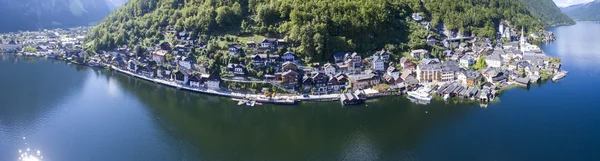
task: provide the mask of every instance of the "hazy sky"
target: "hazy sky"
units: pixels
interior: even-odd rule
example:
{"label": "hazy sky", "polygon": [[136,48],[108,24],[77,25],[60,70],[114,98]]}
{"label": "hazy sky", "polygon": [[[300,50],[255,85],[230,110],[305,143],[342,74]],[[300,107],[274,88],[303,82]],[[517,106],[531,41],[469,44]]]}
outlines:
{"label": "hazy sky", "polygon": [[557,6],[561,7],[565,7],[576,4],[590,2],[594,0],[553,0],[556,4]]}

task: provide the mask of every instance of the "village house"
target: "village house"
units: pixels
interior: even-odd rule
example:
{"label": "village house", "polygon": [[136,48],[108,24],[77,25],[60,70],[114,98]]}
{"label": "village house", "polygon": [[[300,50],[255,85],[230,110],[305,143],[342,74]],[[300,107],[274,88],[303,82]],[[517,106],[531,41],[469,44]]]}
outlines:
{"label": "village house", "polygon": [[179,62],[178,60],[178,65],[183,68],[188,69],[192,69],[192,65],[194,60],[190,57],[183,56],[182,58],[181,56]]}
{"label": "village house", "polygon": [[156,76],[159,78],[167,78],[169,75],[170,77],[171,71],[166,68],[167,67],[160,65],[162,66],[158,66],[156,70]]}
{"label": "village house", "polygon": [[459,64],[461,68],[470,68],[473,64],[474,66],[475,62],[474,58],[470,55],[466,55],[462,57],[459,60]]}
{"label": "village house", "polygon": [[128,70],[134,72],[136,72],[138,69],[140,64],[139,61],[135,60],[131,59],[133,60],[129,60],[128,63]]}
{"label": "village house", "polygon": [[[280,79],[281,83],[297,83],[299,74],[293,70],[288,70],[284,72],[279,74]],[[278,77],[278,73],[276,73],[276,77]]]}
{"label": "village house", "polygon": [[184,69],[181,69],[173,73],[175,82],[179,84],[181,84],[185,85],[189,83],[189,78],[191,74],[192,73],[188,70]]}
{"label": "village house", "polygon": [[373,57],[372,57],[371,61],[372,69],[375,71],[384,71],[385,69],[385,61],[379,56],[375,56]]}
{"label": "village house", "polygon": [[491,67],[498,68],[502,67],[502,61],[503,61],[499,53],[495,52],[493,54],[485,57],[485,61],[488,67]]}
{"label": "village house", "polygon": [[458,78],[459,82],[463,84],[464,85],[470,86],[474,86],[480,83],[481,78],[481,74],[479,72],[472,70],[467,70],[459,73]]}
{"label": "village house", "polygon": [[160,44],[159,45],[159,49],[162,50],[171,51],[171,44],[168,42],[164,42]]}
{"label": "village house", "polygon": [[153,60],[158,63],[163,63],[165,60],[166,59],[165,56],[167,53],[167,51],[163,50],[160,50],[152,52],[152,60]]}
{"label": "village house", "polygon": [[336,91],[341,89],[345,89],[349,87],[349,82],[350,84],[349,77],[347,75],[340,73],[339,73],[334,76],[333,76],[337,81],[339,84],[337,85],[337,89],[333,86],[328,84],[330,90],[332,90]]}
{"label": "village house", "polygon": [[284,62],[286,61],[295,62],[296,62],[296,57],[294,53],[290,51],[288,51],[284,53],[281,57]]}
{"label": "village house", "polygon": [[350,68],[360,68],[362,65],[362,57],[357,53],[355,52],[351,54],[347,53],[344,58],[345,59],[345,63],[349,65]]}
{"label": "village house", "polygon": [[399,63],[403,69],[413,70],[415,67],[415,66],[411,59],[407,57],[403,57],[399,60],[401,61]]}
{"label": "village house", "polygon": [[334,64],[328,63],[323,66],[323,71],[324,69],[325,74],[332,75],[336,74],[337,70],[336,72],[336,68]]}
{"label": "village house", "polygon": [[262,66],[266,64],[268,57],[267,59],[267,54],[257,54],[253,56],[252,57],[252,63],[256,66]]}
{"label": "village house", "polygon": [[229,52],[231,55],[235,55],[238,54],[243,53],[243,50],[241,45],[237,44],[231,44],[229,47]]}
{"label": "village house", "polygon": [[201,84],[203,84],[203,80],[201,76],[201,74],[196,74],[192,75],[189,79],[189,86],[195,88],[200,88]]}
{"label": "village house", "polygon": [[176,55],[187,55],[187,53],[191,52],[191,48],[190,47],[185,45],[179,44],[180,45],[175,45],[173,51]]}
{"label": "village house", "polygon": [[456,79],[456,74],[460,72],[460,69],[456,62],[452,61],[447,61],[442,64],[441,80],[442,82],[446,82],[455,81]]}
{"label": "village house", "polygon": [[277,39],[273,38],[264,38],[260,43],[260,48],[263,49],[275,49],[277,46]]}
{"label": "village house", "polygon": [[220,78],[217,77],[216,74],[211,74],[206,80],[206,87],[213,90],[219,90],[220,88]]}
{"label": "village house", "polygon": [[386,49],[382,49],[382,50],[375,52],[376,53],[372,56],[375,57],[379,57],[384,61],[386,62],[389,61],[390,57],[390,53],[386,51],[384,50]]}
{"label": "village house", "polygon": [[339,91],[340,89],[340,83],[336,77],[332,75],[330,75],[328,79],[327,86],[327,90],[330,91]]}
{"label": "village house", "polygon": [[375,74],[371,72],[364,72],[366,73],[359,74],[349,75],[350,79],[352,82],[353,88],[358,89],[366,89],[379,84],[380,82],[380,78]]}
{"label": "village house", "polygon": [[295,63],[288,61],[284,63],[283,63],[281,68],[282,70],[280,71],[288,71],[290,70],[295,71],[299,68],[298,67]]}
{"label": "village house", "polygon": [[400,71],[396,70],[396,68],[391,66],[390,67],[389,66],[383,76],[383,78],[386,84],[390,85],[393,88],[397,86],[398,84],[403,82],[403,80],[400,76]]}
{"label": "village house", "polygon": [[419,49],[411,51],[410,55],[414,58],[420,58],[422,56],[426,56],[428,53],[428,51],[424,49]]}
{"label": "village house", "polygon": [[232,74],[237,77],[244,77],[245,75],[246,68],[243,64],[229,63],[227,67],[228,73],[231,74]]}
{"label": "village house", "polygon": [[328,92],[327,91],[327,85],[329,81],[329,76],[328,76],[324,73],[318,72],[314,72],[310,75],[312,75],[312,79],[317,92],[324,93]]}
{"label": "village house", "polygon": [[139,73],[143,76],[150,78],[154,78],[154,71],[149,65],[145,65],[140,68],[138,68],[137,73]]}
{"label": "village house", "polygon": [[302,86],[304,91],[310,91],[312,87],[313,89],[314,83],[313,79],[309,75],[305,75],[305,77],[304,75],[301,81]]}

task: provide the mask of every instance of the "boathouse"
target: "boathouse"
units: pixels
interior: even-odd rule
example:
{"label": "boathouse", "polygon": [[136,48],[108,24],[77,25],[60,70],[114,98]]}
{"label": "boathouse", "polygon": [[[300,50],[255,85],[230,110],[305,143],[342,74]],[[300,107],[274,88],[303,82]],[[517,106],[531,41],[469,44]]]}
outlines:
{"label": "boathouse", "polygon": [[344,94],[340,94],[339,99],[341,104],[344,105],[354,105],[362,103],[364,99],[358,96],[361,94],[357,95],[353,93],[342,93]]}

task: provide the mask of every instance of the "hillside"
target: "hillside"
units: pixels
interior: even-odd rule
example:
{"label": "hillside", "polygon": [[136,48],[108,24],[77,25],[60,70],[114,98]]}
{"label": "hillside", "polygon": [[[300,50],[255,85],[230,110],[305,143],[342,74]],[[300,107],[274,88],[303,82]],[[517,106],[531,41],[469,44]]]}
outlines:
{"label": "hillside", "polygon": [[534,15],[542,20],[547,26],[564,25],[571,25],[575,23],[573,20],[560,10],[552,0],[523,0],[523,1]]}
{"label": "hillside", "polygon": [[580,4],[571,6],[564,8],[562,8],[562,11],[568,15],[568,16],[577,21],[600,21],[600,0],[595,1],[584,4]]}
{"label": "hillside", "polygon": [[111,9],[118,6],[112,6],[104,0],[0,0],[0,13],[1,15],[0,20],[3,24],[0,28],[0,32],[11,32],[21,30],[36,30],[44,28],[69,27],[84,25],[94,22],[100,21],[110,13]]}
{"label": "hillside", "polygon": [[524,26],[528,29],[539,29],[543,26],[540,20],[533,16],[520,0],[491,0],[487,1],[475,0],[431,0],[424,3],[419,0],[350,0],[344,1],[332,0],[172,0],[132,0],[114,12],[93,29],[88,38],[90,50],[109,50],[122,45],[137,45],[152,46],[162,41],[167,41],[173,37],[165,33],[169,28],[178,31],[190,31],[193,37],[200,37],[202,41],[214,40],[214,36],[235,35],[233,36],[260,35],[281,38],[286,37],[293,50],[317,61],[327,60],[334,51],[352,51],[367,52],[379,50],[383,47],[404,50],[423,46],[424,41],[417,41],[432,33],[419,28],[420,24],[412,22],[409,16],[415,11],[426,15],[426,20],[432,22],[434,26],[444,24],[449,29],[484,37],[496,37],[496,28],[501,20],[509,20],[517,27]]}

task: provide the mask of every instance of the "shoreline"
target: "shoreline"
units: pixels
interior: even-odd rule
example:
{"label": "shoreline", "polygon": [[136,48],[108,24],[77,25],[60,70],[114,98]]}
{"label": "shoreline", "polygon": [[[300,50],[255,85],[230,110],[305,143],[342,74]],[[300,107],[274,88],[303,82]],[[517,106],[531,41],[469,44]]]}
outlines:
{"label": "shoreline", "polygon": [[[8,53],[0,53],[0,55],[10,54],[11,56],[22,57],[44,58],[51,60],[60,61],[93,68],[111,71],[115,71],[122,74],[147,81],[153,83],[162,85],[184,91],[215,96],[230,98],[234,101],[237,99],[252,100],[260,103],[280,105],[295,105],[301,102],[330,102],[339,101],[339,94],[311,95],[304,97],[306,95],[299,95],[295,94],[291,96],[276,96],[272,98],[267,98],[261,94],[246,94],[238,92],[234,92],[221,89],[219,90],[215,90],[204,88],[195,88],[179,84],[175,82],[157,78],[151,78],[123,69],[117,67],[113,65],[100,65],[103,67],[97,66],[93,66],[86,63],[74,63],[70,61],[58,58],[53,58],[37,55],[19,55]],[[488,101],[480,101],[463,98],[453,97],[447,100],[433,93],[429,93],[433,96],[433,101],[442,101],[447,103],[451,102],[469,104],[474,104],[478,103],[487,105],[498,101],[498,97],[502,95],[502,93],[510,89],[516,88],[524,86],[511,83],[511,84],[498,89],[496,94]],[[402,96],[406,94],[399,94],[396,92],[385,92],[383,93],[379,93],[371,94],[366,97],[368,99],[376,99],[382,97]],[[427,104],[432,103],[429,100]],[[526,88],[530,85],[524,87]]]}

